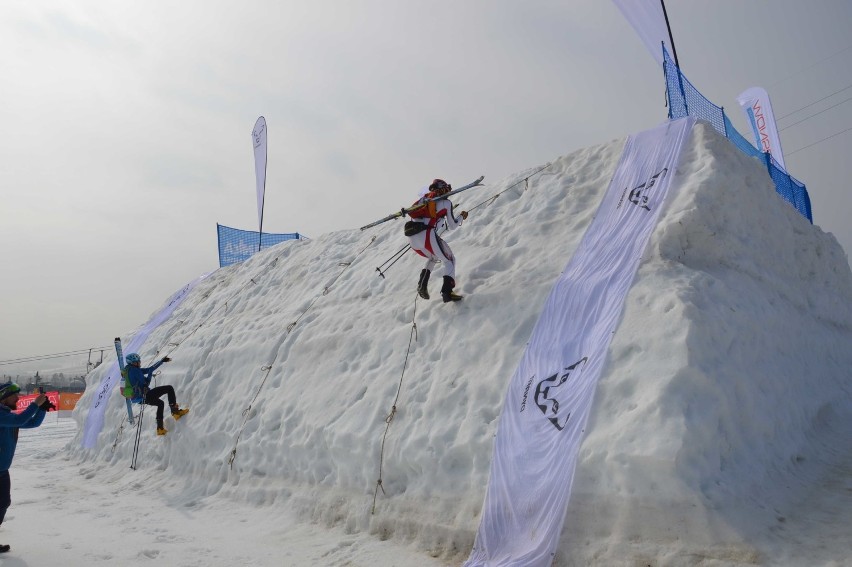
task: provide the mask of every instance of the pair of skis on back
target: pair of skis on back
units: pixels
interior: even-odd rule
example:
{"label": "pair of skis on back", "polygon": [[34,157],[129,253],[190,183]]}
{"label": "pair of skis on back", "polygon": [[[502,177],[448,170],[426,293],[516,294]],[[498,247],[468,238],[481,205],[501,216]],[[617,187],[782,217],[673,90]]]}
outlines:
{"label": "pair of skis on back", "polygon": [[[127,383],[128,376],[127,375],[126,363],[124,358],[122,345],[120,336],[114,339],[115,350],[122,380],[121,388],[129,387]],[[128,392],[121,392],[125,398],[129,424],[133,426],[135,422],[132,407],[132,402]]]}
{"label": "pair of skis on back", "polygon": [[[124,389],[127,378],[127,371],[120,337],[116,337],[114,341],[117,358],[121,376],[123,381],[121,387]],[[130,425],[134,425],[134,421],[131,398],[125,397],[127,411],[128,413],[128,420]]]}
{"label": "pair of skis on back", "polygon": [[394,219],[403,217],[408,214],[427,206],[428,203],[449,197],[471,188],[481,186],[484,176],[480,176],[479,178],[472,182],[438,197],[426,199],[410,207],[403,208],[394,213],[376,221],[361,227],[360,230],[364,230]]}

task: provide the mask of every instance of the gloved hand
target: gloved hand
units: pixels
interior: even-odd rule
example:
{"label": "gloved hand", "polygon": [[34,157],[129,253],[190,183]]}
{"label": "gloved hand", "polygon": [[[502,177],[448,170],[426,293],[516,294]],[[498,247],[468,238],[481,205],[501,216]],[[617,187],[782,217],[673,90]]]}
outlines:
{"label": "gloved hand", "polygon": [[460,215],[464,221],[465,220],[468,218],[468,212],[466,211],[461,211]]}
{"label": "gloved hand", "polygon": [[50,402],[50,400],[46,398],[44,402],[39,406],[42,410],[46,411],[55,410],[56,406]]}
{"label": "gloved hand", "polygon": [[162,362],[170,362],[172,359],[169,357],[167,356],[162,359]]}

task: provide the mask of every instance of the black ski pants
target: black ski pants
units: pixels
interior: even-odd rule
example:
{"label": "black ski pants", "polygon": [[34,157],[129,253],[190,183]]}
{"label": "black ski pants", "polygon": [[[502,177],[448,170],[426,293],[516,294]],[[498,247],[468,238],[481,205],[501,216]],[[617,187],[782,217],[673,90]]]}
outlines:
{"label": "black ski pants", "polygon": [[2,524],[7,510],[11,503],[11,485],[9,471],[0,471],[0,524]]}
{"label": "black ski pants", "polygon": [[164,395],[168,395],[169,406],[176,406],[176,397],[174,389],[170,384],[153,388],[149,390],[145,398],[144,403],[147,405],[157,406],[157,414],[156,419],[158,428],[163,426],[164,412],[164,403],[160,398]]}

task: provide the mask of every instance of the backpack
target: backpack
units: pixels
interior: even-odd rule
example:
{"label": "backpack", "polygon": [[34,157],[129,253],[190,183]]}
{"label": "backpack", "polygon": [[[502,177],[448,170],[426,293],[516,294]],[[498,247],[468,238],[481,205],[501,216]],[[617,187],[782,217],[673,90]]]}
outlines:
{"label": "backpack", "polygon": [[424,205],[408,213],[408,216],[414,219],[437,219],[437,214],[436,201],[428,201],[423,204],[423,201],[437,197],[438,195],[433,192],[429,192],[411,206],[416,206],[420,204]]}
{"label": "backpack", "polygon": [[121,370],[121,375],[123,379],[123,386],[121,390],[123,397],[130,399],[134,398],[133,388],[130,382],[126,368],[123,370]]}

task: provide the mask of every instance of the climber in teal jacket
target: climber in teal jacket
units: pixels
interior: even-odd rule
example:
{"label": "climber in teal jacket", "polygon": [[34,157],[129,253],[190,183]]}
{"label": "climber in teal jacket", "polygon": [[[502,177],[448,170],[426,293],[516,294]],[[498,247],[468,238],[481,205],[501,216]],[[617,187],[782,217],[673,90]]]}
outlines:
{"label": "climber in teal jacket", "polygon": [[180,408],[177,403],[175,391],[171,385],[166,385],[150,388],[150,383],[156,369],[165,362],[171,361],[170,357],[165,357],[151,367],[141,367],[141,356],[137,353],[129,353],[126,357],[126,370],[129,381],[133,389],[133,395],[132,402],[155,406],[157,407],[156,426],[157,435],[166,435],[167,431],[164,425],[164,404],[160,398],[164,395],[168,396],[169,406],[173,419],[178,420],[189,412],[188,408]]}

